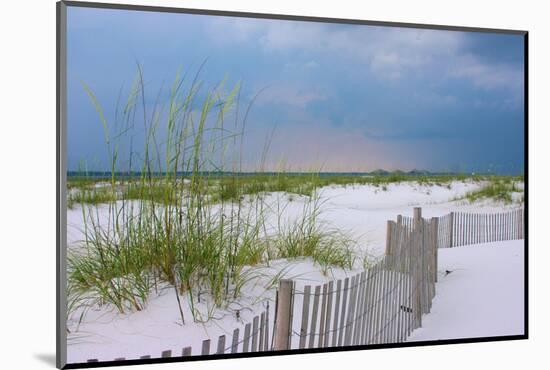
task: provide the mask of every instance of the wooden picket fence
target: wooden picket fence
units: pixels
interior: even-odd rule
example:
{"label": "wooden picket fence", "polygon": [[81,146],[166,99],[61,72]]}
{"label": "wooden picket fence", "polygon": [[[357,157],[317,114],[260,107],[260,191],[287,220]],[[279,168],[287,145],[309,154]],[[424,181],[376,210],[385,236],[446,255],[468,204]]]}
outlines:
{"label": "wooden picket fence", "polygon": [[438,248],[444,248],[499,241],[520,239],[524,239],[524,211],[522,207],[518,209],[502,213],[480,214],[475,213],[453,212],[439,218],[438,243]]}
{"label": "wooden picket fence", "polygon": [[[233,330],[230,340],[224,335],[219,336],[213,349],[211,339],[204,340],[199,353],[192,353],[192,347],[186,347],[174,353],[170,350],[162,351],[160,357],[259,352],[295,349],[319,348],[404,342],[414,329],[422,326],[422,316],[430,312],[432,301],[436,292],[438,249],[495,241],[522,239],[524,235],[524,209],[492,214],[476,214],[453,212],[445,216],[423,219],[420,208],[414,208],[414,217],[398,216],[396,221],[387,221],[386,253],[377,263],[352,276],[318,285],[305,285],[301,287],[294,280],[281,280],[276,295],[274,314],[270,316],[269,304],[263,312],[241,327]],[[139,359],[149,359],[152,355],[144,355]],[[87,362],[98,362],[96,358]],[[114,360],[126,360],[121,357]]]}
{"label": "wooden picket fence", "polygon": [[[421,326],[422,316],[430,311],[432,300],[435,294],[438,219],[422,220],[420,208],[416,208],[413,222],[388,221],[388,242],[385,256],[374,265],[350,277],[315,286],[306,285],[301,289],[296,289],[296,283],[291,280],[280,281],[278,308],[276,313],[277,323],[274,328],[275,336],[274,350],[317,348],[404,342],[413,330]],[[294,330],[292,317],[296,316],[300,318],[298,331]],[[282,289],[289,297],[282,300]],[[287,338],[279,343],[277,338]]]}
{"label": "wooden picket fence", "polygon": [[[192,353],[192,347],[188,346],[181,348],[181,351],[164,350],[158,356],[144,355],[139,357],[139,359],[163,358],[178,357],[185,357],[193,355],[205,355],[235,353],[262,352],[272,350],[271,344],[273,339],[270,335],[270,330],[274,325],[269,318],[269,304],[261,314],[254,317],[251,322],[233,330],[230,341],[226,339],[226,335],[219,336],[213,347],[210,339],[203,339],[199,353]],[[114,358],[114,361],[124,361],[128,359],[124,357]],[[99,359],[88,359],[87,363],[99,362]]]}
{"label": "wooden picket fence", "polygon": [[523,209],[491,214],[475,214],[456,212],[440,217],[423,220],[420,208],[414,208],[414,217],[398,216],[396,221],[387,221],[386,251],[384,257],[373,266],[353,276],[315,286],[306,285],[300,290],[296,282],[285,280],[280,282],[278,306],[274,331],[275,350],[314,348],[392,343],[403,342],[415,328],[422,327],[422,316],[430,312],[432,301],[435,296],[437,277],[438,249],[496,241],[519,239],[524,238],[524,216]]}

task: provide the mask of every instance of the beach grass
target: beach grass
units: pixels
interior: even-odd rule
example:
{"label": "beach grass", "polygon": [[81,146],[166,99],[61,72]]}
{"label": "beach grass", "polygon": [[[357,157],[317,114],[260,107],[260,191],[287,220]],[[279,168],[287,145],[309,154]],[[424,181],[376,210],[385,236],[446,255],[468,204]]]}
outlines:
{"label": "beach grass", "polygon": [[74,188],[68,192],[67,201],[67,207],[71,209],[74,208],[75,204],[86,204],[90,205],[107,204],[111,202],[116,201],[118,198],[117,194],[110,188],[91,188],[86,186],[82,187]]}
{"label": "beach grass", "polygon": [[[178,75],[171,87],[165,114],[155,105],[152,115],[147,110],[142,72],[140,66],[125,104],[110,124],[93,92],[84,84],[86,90],[103,126],[110,171],[107,176],[95,180],[85,176],[68,181],[71,192],[69,199],[70,206],[80,203],[85,224],[83,245],[68,252],[68,283],[69,305],[72,311],[80,310],[82,315],[92,306],[112,305],[121,313],[144,310],[151,294],[169,286],[175,290],[183,325],[189,318],[184,316],[180,296],[187,295],[193,321],[205,319],[195,306],[206,293],[217,306],[223,306],[238,298],[245,283],[257,278],[248,267],[268,263],[275,258],[311,257],[326,272],[332,266],[351,268],[353,264],[352,241],[342,231],[323,229],[316,223],[320,210],[315,194],[320,182],[317,174],[297,177],[284,174],[273,175],[239,176],[241,170],[244,127],[253,99],[240,122],[238,113],[239,83],[227,90],[225,80],[209,91],[201,91],[197,76],[185,86],[186,79]],[[307,195],[303,213],[291,229],[279,228],[274,234],[267,231],[266,218],[273,209],[265,206],[262,193],[277,191]],[[131,132],[137,127],[146,132],[140,159],[133,156]],[[101,204],[108,220],[101,220],[97,206]],[[230,176],[215,176],[231,168]],[[120,173],[138,173],[133,176],[124,176]],[[243,201],[243,195],[248,195],[248,204]],[[226,123],[231,118],[231,130]]]}
{"label": "beach grass", "polygon": [[[371,185],[387,190],[388,185],[410,182],[425,186],[440,186],[449,188],[453,182],[488,182],[495,183],[500,182],[507,183],[511,181],[518,183],[522,182],[521,176],[487,175],[445,174],[412,175],[399,171],[381,175],[357,174],[353,175],[345,174],[324,174],[320,172],[300,173],[281,172],[267,173],[232,173],[221,175],[216,173],[200,174],[206,185],[204,190],[208,197],[208,201],[213,203],[238,200],[245,195],[251,195],[274,192],[285,192],[290,194],[311,196],[318,189],[329,186],[348,186]],[[141,185],[135,181],[129,180],[125,182],[124,194],[119,193],[113,194],[119,199],[152,199],[161,204],[166,204],[185,194],[185,186],[178,187],[179,193],[166,198],[166,189],[172,187],[172,183],[165,183],[163,176],[154,175],[148,189],[143,189]],[[105,183],[105,178],[90,178],[71,181],[70,189],[78,189],[88,193],[82,196],[73,196],[70,200],[71,205],[75,203],[86,203],[95,204],[100,203],[105,191],[93,185]],[[100,192],[96,200],[92,192]],[[185,181],[185,176],[179,175],[180,180]]]}
{"label": "beach grass", "polygon": [[[480,188],[467,193],[464,198],[470,202],[474,202],[485,199],[490,199],[502,202],[506,204],[510,204],[514,202],[514,193],[519,193],[523,194],[523,188],[517,184],[522,180],[518,177],[496,177],[498,178],[493,178],[488,181]],[[523,196],[521,196],[518,202],[523,202]]]}

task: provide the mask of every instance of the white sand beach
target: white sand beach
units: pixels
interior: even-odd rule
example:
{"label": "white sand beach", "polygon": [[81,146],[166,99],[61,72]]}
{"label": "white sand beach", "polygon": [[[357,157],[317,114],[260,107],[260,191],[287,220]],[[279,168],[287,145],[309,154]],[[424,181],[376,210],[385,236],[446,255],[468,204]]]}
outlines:
{"label": "white sand beach", "polygon": [[[183,327],[173,287],[161,286],[157,292],[151,292],[146,308],[140,311],[123,314],[108,306],[91,308],[79,324],[79,310],[68,319],[68,362],[84,362],[91,358],[106,361],[121,357],[131,359],[146,355],[159,358],[161,351],[172,350],[173,356],[179,356],[183,347],[192,346],[194,355],[200,354],[201,342],[209,337],[214,341],[221,334],[231,335],[233,328],[241,326],[268,306],[273,315],[276,285],[269,283],[276,277],[292,278],[299,284],[325,281],[345,276],[361,269],[360,256],[375,259],[384,253],[387,220],[394,220],[398,214],[411,216],[413,207],[422,207],[423,218],[441,216],[453,211],[491,213],[519,207],[519,203],[505,204],[492,201],[480,201],[472,203],[466,200],[455,200],[480,187],[481,183],[469,181],[456,181],[448,185],[420,185],[414,182],[391,183],[384,188],[371,185],[326,187],[321,189],[322,210],[319,222],[345,230],[357,240],[356,253],[358,257],[353,271],[331,269],[326,275],[309,259],[271,261],[269,265],[254,266],[250,269],[262,274],[246,284],[240,297],[223,309],[216,308],[206,295],[195,306],[201,312],[209,312],[213,318],[205,322],[192,322],[190,306],[186,295],[181,297],[185,317],[189,318]],[[507,241],[440,250],[439,279],[432,312],[423,318],[423,327],[414,332],[409,340],[414,341],[498,335],[523,334],[523,241]],[[286,204],[281,218],[285,222],[301,214],[306,197],[281,193],[269,193],[263,198],[266,205]],[[68,248],[79,248],[83,235],[84,222],[80,205],[68,210]],[[96,218],[100,221],[107,215],[106,206],[99,205]],[[275,224],[278,220],[272,219],[267,222]],[[445,276],[445,270],[453,271]]]}

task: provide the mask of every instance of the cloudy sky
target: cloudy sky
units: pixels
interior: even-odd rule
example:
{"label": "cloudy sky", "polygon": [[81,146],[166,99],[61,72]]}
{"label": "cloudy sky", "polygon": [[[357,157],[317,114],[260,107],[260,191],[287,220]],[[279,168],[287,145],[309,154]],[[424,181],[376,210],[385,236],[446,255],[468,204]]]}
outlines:
{"label": "cloudy sky", "polygon": [[148,101],[154,100],[159,89],[170,84],[179,68],[195,72],[203,61],[207,60],[200,74],[206,89],[228,76],[228,87],[240,81],[243,105],[265,87],[253,106],[247,125],[245,163],[252,170],[269,132],[274,129],[266,166],[275,170],[283,160],[293,171],[321,167],[325,171],[366,171],[382,168],[386,169],[515,173],[522,173],[524,159],[523,36],[513,35],[256,19],[68,7],[68,168],[75,171],[83,161],[91,171],[109,169],[103,131],[95,110],[81,84],[85,82],[95,93],[109,121],[114,114],[119,92],[130,86],[136,74],[136,61],[143,67]]}

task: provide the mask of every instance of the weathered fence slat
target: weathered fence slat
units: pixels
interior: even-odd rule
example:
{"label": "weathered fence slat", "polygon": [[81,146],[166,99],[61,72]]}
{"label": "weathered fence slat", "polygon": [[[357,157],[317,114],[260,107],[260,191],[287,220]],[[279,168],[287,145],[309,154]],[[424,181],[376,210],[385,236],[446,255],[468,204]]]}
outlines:
{"label": "weathered fence slat", "polygon": [[225,345],[226,337],[225,335],[221,335],[218,339],[216,354],[224,354],[225,352]]}
{"label": "weathered fence slat", "polygon": [[201,355],[209,355],[210,351],[210,339],[206,339],[208,340],[204,340],[202,343]]}
{"label": "weathered fence slat", "polygon": [[239,339],[239,330],[238,328],[233,331],[232,339],[231,352],[232,353],[237,353],[238,349]]}
{"label": "weathered fence slat", "polygon": [[333,347],[337,345],[339,322],[340,301],[342,284],[342,280],[338,280],[337,282],[336,293],[336,298],[334,312],[334,317],[332,329],[332,343],[331,343]]}
{"label": "weathered fence slat", "polygon": [[344,343],[345,346],[349,346],[351,343],[351,335],[353,327],[352,325],[353,323],[354,316],[353,316],[355,304],[355,295],[357,284],[357,276],[353,276],[351,282],[351,286],[349,290],[349,302],[347,316],[346,324],[345,328]]}
{"label": "weathered fence slat", "polygon": [[322,298],[319,328],[318,348],[322,348],[324,346],[325,326],[327,302],[328,297],[327,296],[327,289],[328,285],[327,284],[323,284],[322,291]]}
{"label": "weathered fence slat", "polygon": [[321,287],[320,286],[316,286],[315,288],[314,295],[313,307],[311,325],[310,331],[309,344],[308,348],[314,348],[314,344],[318,314],[318,308],[319,304],[320,292]]}
{"label": "weathered fence slat", "polygon": [[361,272],[359,277],[358,292],[358,296],[356,308],[353,336],[352,343],[354,345],[360,344],[360,331],[362,320],[363,315],[362,315],[364,295],[365,271]]}
{"label": "weathered fence slat", "polygon": [[258,344],[258,332],[259,328],[258,325],[259,321],[259,317],[257,316],[256,315],[253,319],[252,330],[252,343],[251,352],[257,352],[258,348],[257,346]]}
{"label": "weathered fence slat", "polygon": [[375,299],[375,310],[373,319],[372,338],[372,343],[376,344],[380,343],[379,338],[379,332],[381,328],[380,324],[381,320],[382,309],[381,305],[382,303],[381,297],[383,293],[383,272],[381,268],[381,262],[376,263],[376,274]]}
{"label": "weathered fence slat", "polygon": [[[331,333],[330,327],[331,319],[333,295],[333,287],[334,285],[332,280],[328,284],[328,296],[327,300],[326,319],[326,323],[324,341],[323,346],[328,348],[329,344],[329,336]],[[334,336],[334,333],[331,334]]]}
{"label": "weathered fence slat", "polygon": [[259,346],[258,351],[263,351],[264,349],[265,329],[266,325],[265,324],[265,312],[262,312],[260,316],[260,320],[259,337]]}
{"label": "weathered fence slat", "polygon": [[342,346],[343,344],[343,338],[345,322],[345,316],[347,305],[347,299],[349,287],[349,277],[346,277],[344,281],[344,287],[342,293],[343,296],[342,301],[342,306],[340,312],[340,324],[338,330],[338,346]]}
{"label": "weathered fence slat", "polygon": [[249,352],[250,335],[251,329],[251,324],[249,323],[248,322],[245,326],[243,342],[243,351],[241,352],[245,353]]}
{"label": "weathered fence slat", "polygon": [[361,344],[367,344],[367,333],[368,323],[370,311],[369,306],[371,302],[372,277],[372,271],[369,267],[366,272],[366,277],[365,296],[363,308],[363,317],[361,329],[361,336],[360,340]]}
{"label": "weathered fence slat", "polygon": [[264,351],[268,351],[270,350],[269,339],[270,338],[269,333],[269,328],[270,324],[269,319],[269,301],[265,312],[265,332],[264,347]]}
{"label": "weathered fence slat", "polygon": [[387,325],[389,320],[389,301],[391,293],[390,276],[390,272],[388,268],[388,262],[389,258],[386,256],[383,260],[383,280],[382,311],[382,319],[380,333],[380,343],[386,343],[387,341],[388,329]]}

